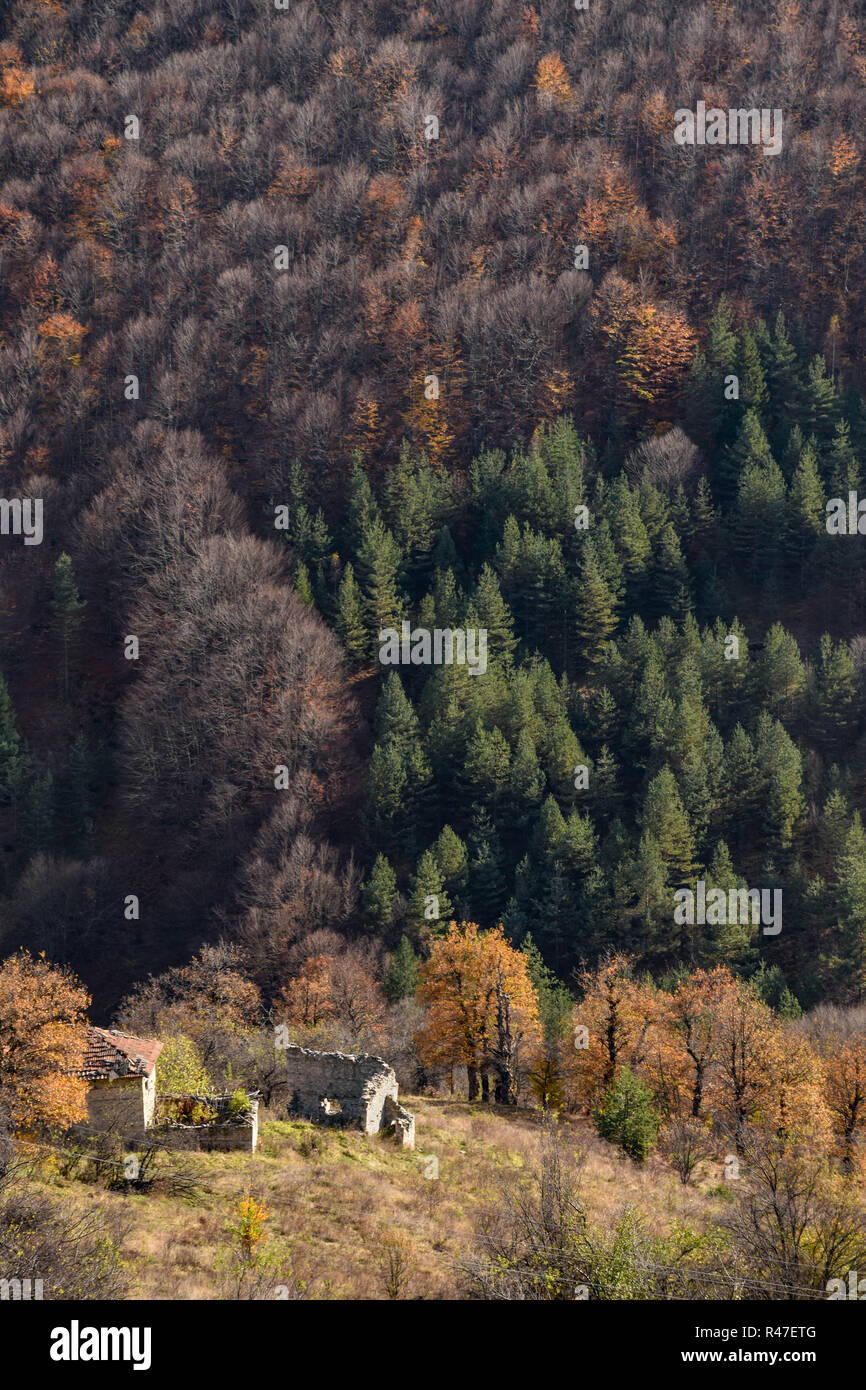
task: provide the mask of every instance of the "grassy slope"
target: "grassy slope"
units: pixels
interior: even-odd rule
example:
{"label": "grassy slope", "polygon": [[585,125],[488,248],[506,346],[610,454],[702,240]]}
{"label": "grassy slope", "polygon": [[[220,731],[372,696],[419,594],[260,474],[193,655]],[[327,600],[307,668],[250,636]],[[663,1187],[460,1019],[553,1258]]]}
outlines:
{"label": "grassy slope", "polygon": [[[413,1247],[414,1269],[407,1297],[456,1298],[454,1260],[469,1246],[476,1217],[497,1198],[499,1175],[532,1163],[538,1147],[538,1117],[526,1111],[511,1115],[463,1102],[410,1098],[406,1101],[416,1114],[417,1152],[399,1151],[387,1136],[368,1138],[356,1131],[327,1130],[298,1122],[274,1121],[263,1124],[256,1156],[204,1154],[163,1155],[161,1171],[180,1164],[194,1173],[202,1188],[196,1204],[158,1192],[132,1196],[42,1170],[30,1180],[52,1196],[76,1203],[101,1204],[120,1212],[129,1228],[124,1244],[136,1298],[205,1299],[225,1297],[214,1269],[214,1257],[229,1244],[226,1228],[240,1197],[248,1190],[268,1209],[268,1235],[291,1243],[294,1273],[309,1282],[312,1297],[360,1299],[387,1296],[381,1265],[385,1232],[403,1232]],[[641,1169],[596,1137],[587,1122],[566,1119],[568,1146],[586,1154],[581,1190],[593,1220],[605,1226],[626,1203],[644,1211],[649,1228],[663,1232],[676,1218],[700,1227],[724,1205],[717,1187],[720,1168],[713,1164],[694,1187],[684,1190],[670,1169],[653,1158]],[[427,1155],[439,1158],[439,1180],[424,1178]]]}

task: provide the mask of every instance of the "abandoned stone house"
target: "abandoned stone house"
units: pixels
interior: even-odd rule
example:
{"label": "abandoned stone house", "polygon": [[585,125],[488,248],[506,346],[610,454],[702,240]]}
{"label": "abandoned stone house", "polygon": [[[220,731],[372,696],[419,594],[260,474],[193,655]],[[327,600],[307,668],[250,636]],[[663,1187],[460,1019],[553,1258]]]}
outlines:
{"label": "abandoned stone house", "polygon": [[[414,1117],[398,1101],[398,1082],[393,1068],[380,1057],[316,1051],[289,1044],[284,1051],[290,1095],[288,1112],[317,1124],[358,1126],[367,1135],[392,1127],[396,1141],[401,1147],[414,1149]],[[91,1027],[83,1067],[75,1073],[88,1081],[88,1130],[114,1131],[128,1141],[139,1139],[159,1118],[156,1112],[156,1063],[163,1046],[160,1041],[128,1035],[116,1030]],[[207,1148],[242,1148],[255,1153],[258,1127],[258,1100],[251,1098],[250,1114],[245,1124],[219,1122],[208,1126],[173,1125],[161,1132],[161,1142],[170,1147],[190,1145]],[[218,1108],[228,1098],[202,1097]]]}
{"label": "abandoned stone house", "polygon": [[285,1047],[287,1078],[291,1091],[288,1107],[289,1113],[312,1122],[333,1125],[356,1125],[369,1135],[393,1125],[395,1141],[402,1147],[414,1149],[414,1116],[399,1103],[397,1079],[394,1070],[381,1058],[365,1054],[356,1055],[315,1051],[291,1044]]}
{"label": "abandoned stone house", "polygon": [[76,1074],[89,1081],[87,1100],[89,1129],[101,1131],[114,1130],[125,1137],[134,1138],[142,1136],[153,1120],[156,1097],[156,1063],[163,1046],[160,1041],[127,1035],[120,1032],[91,1026],[83,1066]]}
{"label": "abandoned stone house", "polygon": [[161,1041],[124,1034],[119,1031],[91,1027],[83,1067],[75,1073],[88,1081],[87,1105],[88,1119],[85,1130],[117,1133],[126,1143],[134,1143],[153,1127],[159,1127],[159,1145],[169,1148],[240,1149],[255,1153],[258,1134],[258,1101],[255,1096],[249,1097],[249,1111],[242,1119],[229,1115],[229,1098],[224,1096],[189,1097],[204,1102],[216,1117],[206,1124],[166,1121],[157,1108],[156,1063],[164,1045]]}

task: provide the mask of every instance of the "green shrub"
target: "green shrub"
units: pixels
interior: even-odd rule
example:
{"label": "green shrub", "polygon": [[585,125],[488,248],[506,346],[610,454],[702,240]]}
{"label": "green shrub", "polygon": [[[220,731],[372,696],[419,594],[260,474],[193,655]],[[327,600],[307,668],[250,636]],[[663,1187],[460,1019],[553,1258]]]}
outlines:
{"label": "green shrub", "polygon": [[161,1095],[207,1093],[215,1089],[205,1068],[199,1051],[193,1040],[182,1034],[165,1040],[157,1064],[157,1090]]}
{"label": "green shrub", "polygon": [[656,1143],[661,1118],[654,1108],[650,1089],[625,1065],[617,1073],[602,1103],[593,1116],[598,1133],[607,1140],[618,1145],[637,1162],[643,1162]]}
{"label": "green shrub", "polygon": [[228,1108],[229,1114],[234,1117],[245,1115],[250,1113],[252,1109],[252,1103],[249,1096],[244,1089],[238,1088],[232,1095],[229,1101]]}

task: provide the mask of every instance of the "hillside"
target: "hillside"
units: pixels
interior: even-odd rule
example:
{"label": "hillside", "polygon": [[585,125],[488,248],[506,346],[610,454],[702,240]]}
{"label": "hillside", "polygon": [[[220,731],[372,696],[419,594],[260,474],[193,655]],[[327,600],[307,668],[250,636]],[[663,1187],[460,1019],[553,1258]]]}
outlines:
{"label": "hillside", "polygon": [[[152,0],[0,0],[0,1255],[84,1299],[308,1298],[399,1298],[656,1300],[822,1297],[866,1267],[866,168],[866,0],[585,0]],[[334,1066],[385,1086],[400,1141],[411,1138],[395,1089],[415,1098],[418,1152],[331,1130]],[[253,1129],[254,1095],[268,1116],[255,1160],[155,1151],[180,1119]],[[83,1126],[112,1159],[103,1173],[77,1148]],[[147,1159],[141,1177],[117,1179],[132,1141]],[[345,1056],[288,1066],[287,1048]]]}
{"label": "hillside", "polygon": [[[71,1209],[97,1210],[125,1227],[120,1244],[132,1299],[193,1300],[230,1297],[231,1277],[221,1279],[214,1265],[233,1245],[228,1231],[243,1195],[251,1193],[267,1210],[267,1240],[289,1260],[281,1275],[273,1274],[256,1283],[256,1297],[276,1298],[275,1285],[291,1285],[288,1269],[306,1286],[302,1295],[314,1299],[378,1299],[396,1296],[387,1287],[393,1250],[407,1258],[407,1283],[399,1289],[399,1298],[450,1299],[465,1295],[461,1271],[485,1216],[502,1203],[501,1184],[536,1170],[541,1146],[538,1116],[524,1111],[510,1115],[463,1103],[410,1097],[418,1128],[418,1152],[401,1154],[385,1136],[371,1140],[356,1132],[327,1130],[298,1122],[266,1121],[256,1157],[192,1154],[161,1156],[158,1171],[164,1175],[147,1196],[104,1191],[101,1183],[82,1186],[80,1178],[63,1177],[50,1161],[27,1177],[31,1193],[61,1200]],[[729,1209],[720,1165],[708,1165],[695,1187],[686,1189],[659,1163],[641,1169],[600,1140],[585,1123],[565,1120],[563,1146],[567,1157],[585,1153],[579,1191],[601,1242],[612,1242],[615,1223],[629,1208],[650,1235],[667,1235],[676,1221],[702,1231]],[[164,1193],[172,1171],[182,1172],[195,1189],[187,1200]],[[634,1274],[623,1261],[621,1296],[628,1296],[628,1281]],[[426,1178],[430,1157],[438,1158],[438,1178]]]}
{"label": "hillside", "polygon": [[[270,997],[292,974],[312,932],[422,946],[424,901],[535,940],[560,974],[625,943],[654,971],[716,958],[675,941],[662,922],[671,892],[694,874],[785,887],[792,930],[765,953],[802,1004],[861,997],[860,940],[844,884],[845,837],[863,806],[865,569],[857,542],[825,532],[825,504],[858,489],[866,429],[863,395],[863,48],[855,7],[703,4],[683,22],[671,5],[511,5],[499,0],[436,0],[431,4],[267,5],[241,0],[222,18],[203,0],[146,13],[129,0],[6,5],[0,18],[0,463],[8,496],[35,496],[43,509],[39,545],[5,534],[0,545],[0,811],[3,950],[23,944],[74,965],[106,1014],[147,974],[183,964],[204,940],[243,943],[255,979]],[[455,669],[404,669],[400,733],[378,633],[401,623],[486,629],[490,672],[467,687]],[[782,112],[778,149],[683,145],[675,136],[684,100]],[[689,817],[692,842],[677,850],[646,800],[668,768],[663,814]],[[557,817],[578,813],[580,847],[564,849]],[[758,958],[741,953],[730,963],[751,976]],[[743,650],[722,664],[729,633]]]}

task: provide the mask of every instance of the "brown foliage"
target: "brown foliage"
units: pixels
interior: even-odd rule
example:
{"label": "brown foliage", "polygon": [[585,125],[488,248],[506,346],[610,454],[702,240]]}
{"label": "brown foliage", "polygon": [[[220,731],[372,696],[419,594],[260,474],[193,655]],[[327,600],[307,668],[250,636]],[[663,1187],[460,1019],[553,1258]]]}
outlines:
{"label": "brown foliage", "polygon": [[429,1064],[466,1064],[469,1074],[469,1100],[477,1099],[479,1075],[492,1070],[497,1042],[497,988],[499,983],[510,999],[514,1046],[519,1052],[524,1066],[529,1065],[541,1039],[535,992],[528,974],[525,957],[506,941],[501,926],[482,933],[474,922],[450,923],[447,934],[433,941],[429,959],[422,965],[418,997],[428,1011],[427,1023],[416,1039],[422,1058]]}
{"label": "brown foliage", "polygon": [[5,960],[0,968],[0,1093],[14,1129],[27,1133],[43,1125],[65,1128],[86,1118],[87,1082],[69,1073],[82,1067],[88,1038],[87,1012],[91,997],[69,971],[23,951]]}

